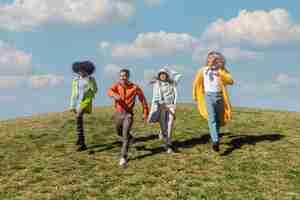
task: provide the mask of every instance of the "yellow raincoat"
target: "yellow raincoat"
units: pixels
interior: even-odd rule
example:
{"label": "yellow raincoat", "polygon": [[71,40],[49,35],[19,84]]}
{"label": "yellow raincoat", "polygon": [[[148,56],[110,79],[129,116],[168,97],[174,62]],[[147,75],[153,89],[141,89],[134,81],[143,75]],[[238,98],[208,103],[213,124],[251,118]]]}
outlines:
{"label": "yellow raincoat", "polygon": [[[198,72],[193,83],[193,100],[197,102],[199,111],[201,116],[205,119],[208,120],[208,113],[206,109],[205,94],[204,87],[204,83],[203,70],[207,70],[208,66],[203,66]],[[232,117],[232,110],[228,93],[226,89],[226,85],[232,85],[234,81],[233,80],[229,72],[224,68],[220,68],[219,71],[221,83],[220,82],[223,97],[224,101],[224,114],[221,120],[221,126],[224,126],[228,120],[229,121]]]}

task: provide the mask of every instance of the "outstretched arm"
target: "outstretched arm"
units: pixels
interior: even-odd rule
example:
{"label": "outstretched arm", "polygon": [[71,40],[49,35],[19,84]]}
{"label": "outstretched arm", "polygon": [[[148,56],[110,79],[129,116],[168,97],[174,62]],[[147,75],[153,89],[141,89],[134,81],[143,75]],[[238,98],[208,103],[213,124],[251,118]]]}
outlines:
{"label": "outstretched arm", "polygon": [[141,102],[143,109],[143,113],[145,121],[148,117],[149,112],[149,108],[145,97],[143,91],[139,88],[137,88],[137,95],[139,99],[139,101]]}
{"label": "outstretched arm", "polygon": [[182,78],[184,76],[182,74],[174,70],[170,70],[170,71],[172,75],[172,79],[174,80],[175,84],[176,86]]}
{"label": "outstretched arm", "polygon": [[107,91],[107,94],[108,96],[113,98],[113,99],[117,101],[121,100],[121,98],[118,92],[118,86],[119,85],[115,84]]}

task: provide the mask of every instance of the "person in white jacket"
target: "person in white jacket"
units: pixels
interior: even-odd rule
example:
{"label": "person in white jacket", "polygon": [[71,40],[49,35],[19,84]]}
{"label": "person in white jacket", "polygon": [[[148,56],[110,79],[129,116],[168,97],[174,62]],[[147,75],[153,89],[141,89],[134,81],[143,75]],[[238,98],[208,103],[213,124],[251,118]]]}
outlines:
{"label": "person in white jacket", "polygon": [[182,77],[182,74],[164,67],[158,73],[157,77],[149,83],[153,84],[153,96],[152,100],[151,109],[148,120],[149,123],[160,123],[161,132],[160,133],[160,138],[165,140],[166,144],[166,148],[168,153],[172,153],[173,149],[171,140],[171,136],[174,122],[175,118],[175,114],[177,99],[177,91],[176,87],[179,81]]}

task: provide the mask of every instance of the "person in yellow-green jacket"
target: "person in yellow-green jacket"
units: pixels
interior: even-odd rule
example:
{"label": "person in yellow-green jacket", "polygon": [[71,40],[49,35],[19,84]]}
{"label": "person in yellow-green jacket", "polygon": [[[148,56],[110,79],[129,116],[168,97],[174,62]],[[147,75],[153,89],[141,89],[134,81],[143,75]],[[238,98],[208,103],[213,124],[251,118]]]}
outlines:
{"label": "person in yellow-green jacket", "polygon": [[89,61],[84,61],[82,62],[77,62],[73,63],[72,68],[73,72],[77,75],[72,79],[72,93],[71,97],[70,110],[76,114],[76,120],[77,132],[78,138],[76,144],[79,145],[78,151],[83,151],[88,149],[85,143],[85,139],[83,123],[83,117],[85,113],[90,114],[92,111],[92,103],[96,93],[97,93],[97,85],[95,79],[91,75],[95,72],[95,67],[93,63]]}
{"label": "person in yellow-green jacket", "polygon": [[202,67],[198,72],[194,80],[193,85],[193,100],[197,102],[199,111],[201,116],[208,121],[208,125],[211,137],[213,150],[219,152],[219,137],[220,127],[225,125],[232,117],[232,110],[228,93],[226,89],[226,85],[232,85],[234,82],[229,72],[225,67],[225,57],[221,53],[213,51],[208,54],[207,62],[206,66]]}

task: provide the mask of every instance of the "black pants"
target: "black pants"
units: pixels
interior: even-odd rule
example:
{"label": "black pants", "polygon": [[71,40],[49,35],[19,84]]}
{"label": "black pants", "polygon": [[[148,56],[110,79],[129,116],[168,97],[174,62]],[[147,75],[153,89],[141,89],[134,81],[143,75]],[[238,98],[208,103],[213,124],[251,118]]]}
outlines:
{"label": "black pants", "polygon": [[80,145],[84,145],[85,143],[84,128],[83,123],[83,119],[84,113],[82,112],[78,113],[76,115],[77,134],[78,136],[78,142],[76,142]]}

